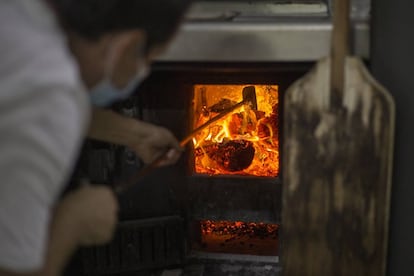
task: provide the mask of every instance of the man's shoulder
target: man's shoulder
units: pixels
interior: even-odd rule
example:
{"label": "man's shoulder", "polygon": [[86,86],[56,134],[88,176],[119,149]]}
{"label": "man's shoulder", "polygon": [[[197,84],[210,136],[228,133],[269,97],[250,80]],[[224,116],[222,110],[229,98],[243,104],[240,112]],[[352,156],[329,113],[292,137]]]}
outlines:
{"label": "man's shoulder", "polygon": [[[66,133],[70,129],[73,134],[57,138],[61,140],[80,137],[84,131],[89,121],[90,111],[89,99],[79,75],[77,64],[70,52],[65,36],[51,10],[46,7],[43,0],[5,0],[0,2],[0,58],[0,129],[12,128],[7,131],[12,134],[17,126],[35,124],[34,129],[46,128],[41,132],[48,133],[53,138],[54,132]],[[37,122],[42,119],[41,125]],[[29,118],[27,114],[32,114]]]}
{"label": "man's shoulder", "polygon": [[67,44],[66,36],[59,26],[55,17],[51,10],[47,8],[43,1],[37,0],[15,0],[0,3],[0,36],[2,43],[0,43],[0,84],[16,86],[20,83],[24,83],[36,86],[47,86],[54,84],[71,87],[76,86],[81,87],[82,83],[79,76],[77,64],[72,55]]}
{"label": "man's shoulder", "polygon": [[50,93],[59,93],[65,98],[70,98],[79,103],[79,108],[87,111],[87,96],[79,74],[78,66],[68,47],[65,34],[61,30],[53,13],[42,0],[10,0],[0,2],[0,38],[2,42],[0,46],[0,105],[7,105],[24,100],[41,97],[47,98]]}

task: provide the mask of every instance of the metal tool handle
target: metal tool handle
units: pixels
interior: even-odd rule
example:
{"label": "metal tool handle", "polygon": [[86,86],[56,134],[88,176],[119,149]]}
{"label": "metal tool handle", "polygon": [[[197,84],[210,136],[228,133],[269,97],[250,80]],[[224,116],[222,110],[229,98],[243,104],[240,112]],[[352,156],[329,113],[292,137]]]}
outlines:
{"label": "metal tool handle", "polygon": [[[166,158],[166,156],[171,149],[167,149],[166,151],[162,153],[162,154],[149,164],[145,166],[130,178],[125,181],[118,182],[115,186],[115,193],[119,195],[123,193],[138,182],[142,180],[146,176],[159,166],[162,161]],[[213,118],[204,124],[194,130],[188,135],[180,142],[180,146],[184,148],[194,137],[196,135],[213,124],[227,116],[232,112],[236,110],[241,107],[247,103],[244,99],[243,101],[235,105],[223,112]]]}
{"label": "metal tool handle", "polygon": [[[183,148],[193,139],[195,135],[207,128],[213,124],[227,116],[239,108],[249,103],[252,109],[257,110],[257,102],[255,88],[254,86],[247,86],[242,90],[243,99],[241,102],[227,109],[216,116],[204,124],[194,130],[180,142],[180,146]],[[115,185],[115,191],[117,194],[121,194],[134,185],[160,165],[160,164],[166,157],[170,149],[168,149],[164,152],[152,162],[139,171],[134,175],[126,181],[121,182]]]}
{"label": "metal tool handle", "polygon": [[[159,166],[159,165],[165,158],[168,153],[171,149],[169,148],[163,152],[149,164],[144,166],[141,170],[137,171],[133,176],[125,181],[120,182],[115,185],[115,193],[119,195],[123,193],[131,187],[141,180]],[[196,135],[201,131],[202,131],[221,119],[225,117],[230,113],[244,105],[246,103],[243,101],[233,106],[229,109],[219,114],[209,121],[202,125],[197,128],[188,135],[180,142],[180,146],[184,148],[191,140]]]}
{"label": "metal tool handle", "polygon": [[195,134],[196,135],[213,124],[227,116],[239,108],[246,104],[246,103],[247,102],[243,101],[222,112],[204,124],[194,130],[181,141],[180,144],[183,147],[194,138]]}

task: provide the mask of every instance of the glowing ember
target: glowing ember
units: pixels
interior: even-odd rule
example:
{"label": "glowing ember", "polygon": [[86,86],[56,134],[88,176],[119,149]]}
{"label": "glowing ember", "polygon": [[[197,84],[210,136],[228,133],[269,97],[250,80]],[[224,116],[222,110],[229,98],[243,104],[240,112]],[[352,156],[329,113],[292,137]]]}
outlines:
{"label": "glowing ember", "polygon": [[[269,85],[255,85],[258,110],[253,110],[247,105],[240,108],[200,133],[193,139],[195,154],[195,173],[209,174],[213,175],[230,174],[261,176],[269,176],[273,177],[279,175],[279,160],[278,91],[278,87]],[[194,90],[194,128],[205,123],[227,109],[242,101],[242,89],[248,85],[195,85]]]}
{"label": "glowing ember", "polygon": [[201,235],[199,240],[193,244],[193,248],[196,250],[221,253],[244,254],[270,256],[278,256],[279,240],[279,224],[254,223],[250,223],[238,221],[216,221],[206,220],[200,222]]}
{"label": "glowing ember", "polygon": [[207,220],[201,222],[201,226],[202,234],[205,235],[213,234],[218,235],[230,235],[235,238],[243,235],[247,235],[251,238],[269,238],[267,237],[277,238],[278,234],[279,227],[277,224],[255,223],[249,223],[237,221],[238,222],[220,221],[213,221]]}

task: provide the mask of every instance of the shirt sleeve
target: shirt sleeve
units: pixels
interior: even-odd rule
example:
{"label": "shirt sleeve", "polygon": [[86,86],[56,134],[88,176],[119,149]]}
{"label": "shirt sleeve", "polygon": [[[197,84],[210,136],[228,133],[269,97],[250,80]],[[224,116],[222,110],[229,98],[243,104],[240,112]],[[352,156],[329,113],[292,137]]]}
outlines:
{"label": "shirt sleeve", "polygon": [[19,272],[33,271],[42,267],[47,248],[48,234],[48,228],[51,217],[51,210],[71,171],[78,153],[88,120],[84,107],[76,96],[82,92],[55,86],[38,88],[30,93],[22,93],[23,96],[0,104],[0,267],[4,269]]}

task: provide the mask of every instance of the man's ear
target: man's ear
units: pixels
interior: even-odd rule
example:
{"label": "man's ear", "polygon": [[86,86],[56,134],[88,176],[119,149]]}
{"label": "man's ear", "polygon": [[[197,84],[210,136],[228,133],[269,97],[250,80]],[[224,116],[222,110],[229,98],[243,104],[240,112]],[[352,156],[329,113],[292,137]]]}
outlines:
{"label": "man's ear", "polygon": [[145,31],[141,30],[131,30],[129,31],[124,31],[113,34],[109,37],[108,46],[108,52],[109,58],[113,61],[112,65],[118,62],[128,51],[132,51],[135,53],[139,53],[139,49],[137,49],[137,45],[142,45],[143,48],[146,44],[146,35]]}

